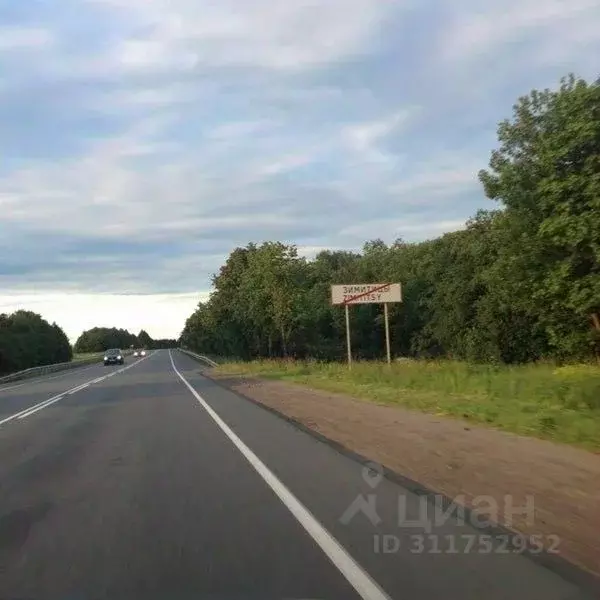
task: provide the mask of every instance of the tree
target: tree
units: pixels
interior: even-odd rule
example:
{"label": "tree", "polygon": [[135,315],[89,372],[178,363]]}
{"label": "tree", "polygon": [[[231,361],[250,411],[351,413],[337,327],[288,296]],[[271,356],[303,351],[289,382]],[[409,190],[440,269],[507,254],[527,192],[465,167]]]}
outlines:
{"label": "tree", "polygon": [[162,338],[153,341],[153,349],[163,349],[178,348],[179,344],[177,339],[166,338]]}
{"label": "tree", "polygon": [[534,91],[520,98],[514,108],[513,121],[503,120],[498,129],[500,148],[492,152],[489,171],[482,170],[479,175],[488,197],[500,201],[505,207],[507,234],[500,259],[506,269],[518,274],[520,299],[530,312],[538,312],[552,346],[563,356],[583,355],[593,345],[599,351],[600,325],[600,84],[590,84],[571,75],[561,80],[559,91]]}
{"label": "tree", "polygon": [[153,340],[150,336],[146,331],[142,329],[137,335],[137,339],[138,345],[144,347],[149,348],[153,348]]}
{"label": "tree", "polygon": [[19,310],[9,315],[5,314],[0,314],[0,373],[4,374],[37,366],[61,362],[69,362],[72,357],[72,350],[67,337],[61,328],[55,322],[51,325],[39,315],[30,311]]}
{"label": "tree", "polygon": [[135,335],[124,329],[100,327],[95,327],[82,333],[77,340],[74,347],[76,352],[81,353],[85,353],[102,352],[110,348],[128,348],[133,345],[135,346],[139,345]]}
{"label": "tree", "polygon": [[266,242],[250,255],[239,290],[243,297],[247,298],[245,309],[247,314],[267,339],[268,353],[272,355],[276,345],[283,356],[287,356],[293,330],[298,320],[299,309],[304,291],[303,286],[305,275],[305,261],[297,257],[297,249],[293,246],[287,246],[279,242]]}

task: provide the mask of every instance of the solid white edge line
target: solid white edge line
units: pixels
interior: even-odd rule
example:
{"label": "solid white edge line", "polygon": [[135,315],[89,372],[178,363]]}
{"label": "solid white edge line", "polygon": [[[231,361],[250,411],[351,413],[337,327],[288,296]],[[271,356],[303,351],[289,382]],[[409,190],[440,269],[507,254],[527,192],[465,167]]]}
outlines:
{"label": "solid white edge line", "polygon": [[356,562],[346,550],[312,514],[233,431],[201,396],[178,370],[175,365],[170,349],[169,356],[174,371],[196,399],[239,451],[256,471],[326,555],[359,595],[363,600],[392,600],[360,565]]}
{"label": "solid white edge line", "polygon": [[[15,419],[23,419],[63,399],[64,395],[69,395],[88,387],[88,386],[96,381],[94,380],[83,384],[62,392],[46,400],[22,410],[0,421],[0,426]],[[135,366],[150,356],[150,354],[127,366],[112,373],[114,375],[125,371],[134,366]]]}

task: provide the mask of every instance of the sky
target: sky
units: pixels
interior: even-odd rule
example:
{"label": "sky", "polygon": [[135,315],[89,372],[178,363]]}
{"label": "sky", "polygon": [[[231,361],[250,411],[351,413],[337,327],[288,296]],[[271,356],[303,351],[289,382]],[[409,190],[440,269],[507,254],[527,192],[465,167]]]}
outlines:
{"label": "sky", "polygon": [[286,0],[278,4],[267,0],[0,0],[0,313],[26,308],[60,324],[73,342],[82,330],[99,325],[122,327],[136,333],[143,327],[154,337],[178,337],[186,318],[210,291],[210,279],[234,247],[273,239],[295,244],[309,258],[322,248],[359,249],[370,239],[420,241],[460,228],[479,209],[496,207],[484,195],[476,173],[487,166],[499,121],[510,116],[515,99],[534,88],[555,87],[569,71],[590,80],[600,75],[600,0]]}

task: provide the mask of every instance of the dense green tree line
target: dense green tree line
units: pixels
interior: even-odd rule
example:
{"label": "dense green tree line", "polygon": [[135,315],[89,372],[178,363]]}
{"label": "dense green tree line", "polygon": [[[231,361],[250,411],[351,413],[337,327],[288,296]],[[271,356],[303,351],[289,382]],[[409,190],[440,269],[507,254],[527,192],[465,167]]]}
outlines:
{"label": "dense green tree line", "polygon": [[[77,353],[85,353],[102,352],[111,348],[116,348],[127,349],[133,346],[146,345],[141,343],[137,336],[124,329],[101,327],[95,327],[83,332],[76,341],[74,348]],[[143,329],[140,333],[144,342],[151,339]]]}
{"label": "dense green tree line", "polygon": [[[462,230],[420,243],[370,241],[360,253],[323,251],[313,261],[298,257],[296,247],[275,242],[236,248],[213,280],[212,296],[189,317],[179,340],[187,347],[210,354],[246,358],[287,355],[333,359],[344,358],[344,310],[330,305],[331,283],[402,282],[404,303],[391,306],[390,315],[393,354],[409,356],[444,356],[477,361],[515,363],[544,359],[583,359],[600,355],[600,80],[592,83],[570,76],[562,80],[558,90],[533,91],[513,105],[513,117],[500,123],[498,130],[499,147],[492,152],[489,169],[478,173],[487,197],[500,203],[498,209],[478,212]],[[382,357],[385,348],[381,306],[352,306],[352,343],[356,355],[363,358]]]}
{"label": "dense green tree line", "polygon": [[63,331],[56,323],[50,324],[39,315],[33,312],[21,310],[10,314],[0,314],[0,375],[6,374],[36,366],[70,361],[72,357],[72,350],[67,337]]}
{"label": "dense green tree line", "polygon": [[151,349],[170,348],[178,347],[178,340],[174,339],[154,339],[143,329],[136,335],[131,333],[127,330],[123,329],[100,327],[95,327],[82,333],[77,340],[74,347],[76,352],[81,353],[102,352],[110,348],[116,348],[127,349],[131,347]]}

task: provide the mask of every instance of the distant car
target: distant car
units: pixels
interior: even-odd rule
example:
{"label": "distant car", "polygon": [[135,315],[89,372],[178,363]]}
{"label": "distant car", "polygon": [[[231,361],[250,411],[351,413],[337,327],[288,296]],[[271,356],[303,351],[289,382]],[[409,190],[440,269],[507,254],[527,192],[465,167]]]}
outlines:
{"label": "distant car", "polygon": [[105,352],[104,358],[104,365],[106,366],[112,364],[124,364],[124,355],[120,349],[110,349]]}
{"label": "distant car", "polygon": [[134,351],[133,356],[136,357],[141,357],[146,356],[146,351],[143,349],[139,350]]}

